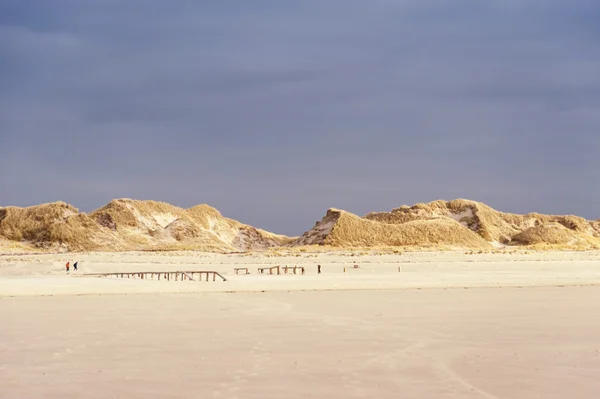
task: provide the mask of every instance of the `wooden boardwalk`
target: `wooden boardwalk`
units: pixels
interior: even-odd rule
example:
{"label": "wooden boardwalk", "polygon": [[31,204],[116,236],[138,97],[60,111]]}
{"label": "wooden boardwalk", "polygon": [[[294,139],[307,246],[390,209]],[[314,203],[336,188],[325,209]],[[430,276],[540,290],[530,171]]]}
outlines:
{"label": "wooden boardwalk", "polygon": [[97,273],[85,274],[85,276],[108,277],[131,278],[155,280],[178,281],[210,281],[212,276],[212,281],[216,281],[217,277],[224,281],[228,280],[218,272],[214,271],[199,271],[195,270],[193,271],[164,271],[156,272],[158,271],[150,272],[123,272],[101,273]]}

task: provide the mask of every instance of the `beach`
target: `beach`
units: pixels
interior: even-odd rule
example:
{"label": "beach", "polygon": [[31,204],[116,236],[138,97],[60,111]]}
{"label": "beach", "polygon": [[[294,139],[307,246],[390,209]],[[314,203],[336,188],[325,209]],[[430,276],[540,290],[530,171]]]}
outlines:
{"label": "beach", "polygon": [[[2,398],[190,398],[300,398],[304,397],[361,398],[535,398],[595,398],[600,387],[596,377],[600,372],[600,304],[595,300],[600,294],[600,257],[598,252],[541,252],[501,254],[429,253],[354,256],[350,253],[303,254],[299,256],[276,257],[179,252],[175,253],[103,253],[0,256],[0,385]],[[165,281],[84,276],[88,273],[154,270],[218,270],[228,281]],[[305,274],[259,275],[256,268],[283,264],[305,266]],[[66,275],[64,262],[80,260],[79,272]],[[251,275],[235,275],[232,267],[248,267]],[[323,273],[317,274],[316,264],[321,264]]]}

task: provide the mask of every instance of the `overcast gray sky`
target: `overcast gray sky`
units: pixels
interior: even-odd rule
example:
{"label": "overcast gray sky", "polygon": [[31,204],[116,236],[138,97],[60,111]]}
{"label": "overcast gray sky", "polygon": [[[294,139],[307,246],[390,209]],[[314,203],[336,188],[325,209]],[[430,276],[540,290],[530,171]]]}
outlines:
{"label": "overcast gray sky", "polygon": [[1,0],[0,5],[0,204],[25,206],[62,199],[88,212],[118,197],[162,200],[184,207],[207,202],[227,216],[279,233],[299,235],[321,218],[330,206],[360,214],[438,199],[466,198],[483,201],[502,211],[578,214],[591,219],[600,218],[600,3],[596,0],[289,0],[170,0]]}

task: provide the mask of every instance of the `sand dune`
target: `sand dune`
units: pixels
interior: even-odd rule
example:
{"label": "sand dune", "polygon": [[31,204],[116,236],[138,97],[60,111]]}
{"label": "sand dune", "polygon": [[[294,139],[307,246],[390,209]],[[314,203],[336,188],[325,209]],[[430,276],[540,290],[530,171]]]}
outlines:
{"label": "sand dune", "polygon": [[334,209],[330,209],[324,219],[312,230],[296,241],[294,245],[328,245],[336,247],[363,247],[386,246],[408,246],[445,245],[463,248],[473,248],[482,249],[491,247],[484,239],[474,232],[462,226],[457,222],[448,218],[444,218],[420,220],[411,220],[401,224],[388,223],[359,217],[350,213]]}
{"label": "sand dune", "polygon": [[207,205],[199,205],[185,210],[163,202],[118,199],[89,214],[81,213],[73,206],[60,202],[24,208],[12,207],[0,208],[0,235],[9,240],[29,244],[34,247],[55,250],[87,251],[94,250],[174,250],[181,249],[225,252],[254,250],[283,245],[292,240],[287,237],[270,233],[222,216],[217,210]]}
{"label": "sand dune", "polygon": [[322,220],[298,238],[273,234],[222,216],[218,210],[207,205],[199,205],[186,210],[163,202],[118,199],[89,214],[81,213],[73,206],[60,202],[26,208],[10,207],[0,208],[0,252],[8,246],[1,241],[10,241],[20,245],[12,245],[13,252],[21,245],[24,251],[39,249],[59,251],[199,250],[225,253],[232,252],[258,251],[276,247],[323,246],[334,248],[380,247],[424,247],[448,250],[463,248],[482,250],[506,247],[528,247],[536,249],[600,249],[600,221],[589,221],[577,216],[559,216],[535,214],[521,215],[499,212],[482,203],[466,200],[440,201],[396,208],[389,212],[370,213],[362,217],[338,209],[330,209]]}
{"label": "sand dune", "polygon": [[600,248],[600,221],[588,221],[578,216],[561,216],[533,214],[522,215],[499,212],[482,203],[460,199],[452,201],[436,201],[426,204],[418,204],[411,207],[403,206],[388,212],[370,213],[361,218],[353,214],[335,209],[330,209],[324,218],[295,242],[294,245],[328,245],[341,247],[374,246],[380,245],[399,246],[435,246],[445,248],[497,248],[507,246],[526,246],[542,249],[576,248],[587,249]]}

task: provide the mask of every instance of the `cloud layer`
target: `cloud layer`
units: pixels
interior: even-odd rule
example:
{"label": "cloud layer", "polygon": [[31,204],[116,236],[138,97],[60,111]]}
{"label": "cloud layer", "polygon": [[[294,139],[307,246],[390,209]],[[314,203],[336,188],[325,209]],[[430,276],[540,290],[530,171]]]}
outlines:
{"label": "cloud layer", "polygon": [[481,200],[503,211],[579,214],[596,220],[600,215],[600,6],[594,1],[523,0],[519,1],[348,0],[260,1],[223,0],[218,2],[138,0],[123,1],[36,0],[4,0],[0,10],[0,205],[28,205],[61,199],[89,211],[116,197],[164,200],[183,207],[208,202],[230,217],[277,232],[296,235],[311,227],[328,207],[339,207],[359,214],[425,201],[460,197]]}

